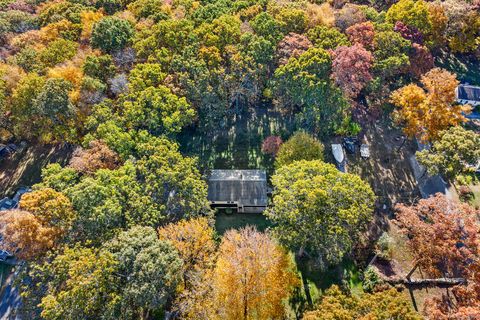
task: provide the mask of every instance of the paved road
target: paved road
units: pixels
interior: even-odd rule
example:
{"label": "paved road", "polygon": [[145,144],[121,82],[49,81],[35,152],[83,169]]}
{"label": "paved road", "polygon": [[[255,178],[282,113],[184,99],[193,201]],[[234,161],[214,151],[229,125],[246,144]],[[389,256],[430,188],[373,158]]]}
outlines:
{"label": "paved road", "polygon": [[1,293],[0,302],[0,320],[21,320],[20,316],[14,316],[14,311],[19,308],[21,304],[21,300],[18,291],[12,285],[13,280],[14,278],[14,274],[11,274],[6,281],[5,287]]}
{"label": "paved road", "polygon": [[20,320],[22,319],[18,316],[13,315],[13,311],[19,307],[21,302],[20,297],[17,290],[10,285],[8,285],[5,290],[0,303],[0,310],[1,320]]}

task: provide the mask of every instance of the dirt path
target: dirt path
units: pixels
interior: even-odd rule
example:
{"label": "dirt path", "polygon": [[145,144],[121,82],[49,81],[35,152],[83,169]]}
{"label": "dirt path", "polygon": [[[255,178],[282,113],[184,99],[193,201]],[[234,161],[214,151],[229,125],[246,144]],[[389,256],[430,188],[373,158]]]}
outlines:
{"label": "dirt path", "polygon": [[410,141],[405,139],[401,130],[393,127],[389,119],[384,119],[368,125],[365,129],[365,133],[362,142],[368,145],[370,150],[370,158],[366,159],[361,158],[358,150],[355,155],[347,155],[347,168],[348,172],[360,175],[364,180],[369,182],[378,198],[378,202],[381,207],[386,206],[385,211],[389,211],[397,202],[410,203],[418,199],[420,195],[414,173],[411,167],[408,159],[414,154],[415,150],[414,144]]}
{"label": "dirt path", "polygon": [[45,146],[34,145],[24,147],[8,158],[0,162],[0,198],[12,195],[19,186],[30,186],[40,181],[41,175],[41,171],[47,164],[57,162],[63,165],[67,163],[73,151],[73,147],[69,145],[47,145]]}

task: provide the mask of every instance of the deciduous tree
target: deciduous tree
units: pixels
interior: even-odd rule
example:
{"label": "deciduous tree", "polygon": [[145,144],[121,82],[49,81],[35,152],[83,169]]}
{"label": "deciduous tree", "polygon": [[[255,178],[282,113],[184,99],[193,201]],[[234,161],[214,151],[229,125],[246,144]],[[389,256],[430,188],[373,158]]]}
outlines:
{"label": "deciduous tree", "polygon": [[399,21],[406,25],[410,27],[414,27],[421,31],[424,34],[429,34],[432,29],[432,23],[429,14],[428,5],[425,1],[421,0],[401,0],[397,3],[392,5],[387,12],[386,16],[386,20],[391,23],[394,24]]}
{"label": "deciduous tree", "polygon": [[133,28],[128,21],[115,17],[104,17],[93,25],[93,29],[91,39],[91,43],[93,47],[102,49],[103,51],[108,53],[122,49],[129,44],[134,32]]}
{"label": "deciduous tree", "polygon": [[62,193],[49,188],[42,189],[27,193],[22,196],[20,203],[20,208],[29,212],[35,215],[43,225],[46,225],[55,228],[60,234],[64,234],[71,226],[76,217],[76,214],[73,209],[70,200]]}
{"label": "deciduous tree", "polygon": [[412,50],[409,55],[410,63],[410,72],[415,78],[419,79],[423,75],[429,71],[434,67],[434,59],[427,47],[414,43],[412,46]]}
{"label": "deciduous tree", "polygon": [[408,85],[394,92],[391,98],[393,104],[398,108],[395,113],[396,119],[404,124],[404,130],[407,135],[411,137],[416,136],[425,141],[433,140],[437,139],[441,131],[466,121],[464,114],[471,110],[470,106],[457,105],[455,91],[459,83],[455,75],[445,70],[436,67],[424,75],[421,79],[424,88],[421,88],[414,84]]}
{"label": "deciduous tree", "polygon": [[72,248],[66,248],[59,255],[39,266],[34,275],[40,277],[39,282],[44,285],[45,291],[40,303],[42,319],[57,320],[64,319],[69,320],[94,318],[104,314],[108,314],[117,302],[118,297],[114,292],[117,281],[116,271],[117,263],[110,253],[101,250],[76,246]]}
{"label": "deciduous tree", "polygon": [[433,143],[432,148],[417,152],[416,156],[421,164],[426,167],[430,175],[440,174],[451,180],[462,173],[474,170],[480,158],[480,135],[473,131],[467,130],[460,126],[455,126],[439,134],[439,139]]}
{"label": "deciduous tree", "polygon": [[324,147],[322,143],[310,135],[302,131],[299,131],[293,135],[284,143],[280,146],[276,155],[275,166],[278,168],[293,163],[294,161],[305,160],[323,160]]}
{"label": "deciduous tree", "polygon": [[423,44],[424,42],[424,37],[423,35],[417,28],[406,25],[402,22],[398,20],[395,24],[394,31],[395,31],[401,34],[403,38],[409,40],[413,43],[419,44]]}
{"label": "deciduous tree", "polygon": [[375,30],[374,26],[372,22],[368,21],[369,22],[360,23],[353,25],[346,29],[346,33],[348,36],[350,41],[354,44],[361,44],[364,48],[369,49],[373,49]]}
{"label": "deciduous tree", "polygon": [[480,17],[474,5],[464,0],[449,0],[441,3],[445,11],[444,12],[448,19],[445,31],[449,46],[454,52],[467,53],[475,50],[478,46],[477,40],[479,33]]}
{"label": "deciduous tree", "polygon": [[359,23],[362,23],[366,21],[366,16],[359,6],[355,4],[348,3],[335,13],[335,24],[341,31],[345,31],[349,27]]}
{"label": "deciduous tree", "polygon": [[338,47],[333,54],[332,73],[332,77],[337,85],[342,89],[345,95],[351,98],[355,98],[372,78],[370,70],[373,64],[373,55],[360,44],[356,44],[350,47]]}
{"label": "deciduous tree", "polygon": [[215,259],[217,246],[214,240],[214,230],[211,226],[207,218],[202,217],[188,220],[182,220],[176,223],[169,224],[158,229],[159,237],[161,241],[169,241],[175,247],[183,261],[183,283],[184,289],[190,290],[194,290],[196,285],[206,273],[208,269],[212,269]]}
{"label": "deciduous tree", "polygon": [[133,92],[127,96],[127,100],[123,103],[122,116],[128,129],[138,130],[145,129],[153,133],[162,134],[166,134],[178,132],[184,127],[192,122],[195,115],[195,111],[190,106],[184,97],[180,98],[172,93],[170,89],[164,86],[149,87],[142,91]]}
{"label": "deciduous tree", "polygon": [[94,174],[97,170],[102,169],[116,169],[120,164],[120,160],[117,154],[110,149],[103,141],[99,140],[92,140],[89,144],[88,149],[80,148],[76,149],[70,161],[69,166],[81,173],[86,174]]}
{"label": "deciduous tree", "polygon": [[374,55],[375,59],[374,68],[377,74],[382,78],[392,78],[406,71],[409,63],[408,54],[411,48],[411,42],[403,38],[399,33],[392,31],[382,31],[376,33],[374,39]]}
{"label": "deciduous tree", "polygon": [[280,22],[285,33],[289,33],[291,32],[295,33],[300,34],[304,32],[308,25],[308,18],[304,10],[292,8],[285,8],[280,10],[280,11],[276,17]]}
{"label": "deciduous tree", "polygon": [[276,156],[279,150],[281,145],[283,144],[283,140],[278,136],[270,136],[266,138],[265,138],[262,144],[262,152],[269,155]]}
{"label": "deciduous tree", "polygon": [[291,58],[288,63],[276,69],[274,79],[274,87],[277,93],[278,100],[275,101],[284,112],[302,111],[296,113],[295,116],[298,127],[306,129],[316,134],[326,134],[331,133],[334,129],[344,118],[348,104],[338,88],[334,86],[330,80],[331,64],[331,58],[329,53],[325,49],[311,48],[297,58]]}
{"label": "deciduous tree", "polygon": [[239,231],[235,230],[227,231],[223,237],[214,274],[213,285],[216,312],[221,319],[249,319],[256,318],[260,319],[281,318],[285,315],[285,307],[284,302],[290,295],[293,288],[298,282],[294,272],[292,260],[283,249],[265,234],[260,233],[250,226]]}
{"label": "deciduous tree", "polygon": [[348,38],[341,32],[336,28],[321,26],[317,26],[307,31],[306,35],[314,45],[316,47],[327,50],[334,50],[340,46],[346,46],[350,45]]}
{"label": "deciduous tree", "polygon": [[306,36],[294,33],[290,33],[284,37],[279,43],[277,47],[277,53],[276,51],[277,58],[280,64],[286,64],[291,57],[297,58],[308,49],[313,46],[309,39]]}
{"label": "deciduous tree", "polygon": [[2,245],[2,249],[6,250],[15,254],[18,258],[28,260],[33,260],[37,258],[41,258],[46,252],[54,247],[57,236],[57,232],[51,227],[42,225],[38,218],[30,212],[19,210],[10,210],[0,212],[0,231],[3,237]]}
{"label": "deciduous tree", "polygon": [[361,180],[358,176],[346,173],[342,173],[332,165],[324,163],[319,160],[306,161],[302,160],[279,168],[271,179],[274,187],[273,204],[266,212],[267,217],[274,222],[273,233],[280,241],[292,249],[297,250],[301,253],[305,250],[309,251],[315,255],[320,266],[325,267],[331,263],[338,263],[349,250],[358,238],[361,231],[365,229],[372,216],[375,197],[369,185]]}
{"label": "deciduous tree", "polygon": [[461,277],[466,276],[470,268],[479,265],[478,256],[480,249],[478,240],[479,227],[476,219],[478,212],[467,204],[460,204],[448,199],[443,194],[437,194],[433,197],[420,200],[417,204],[410,206],[400,204],[396,206],[396,218],[399,224],[409,237],[408,244],[414,255],[416,263],[425,271],[434,276],[445,277]]}
{"label": "deciduous tree", "polygon": [[22,259],[30,260],[42,257],[47,251],[54,248],[62,237],[68,232],[76,218],[76,214],[73,209],[70,201],[66,196],[61,193],[49,188],[45,188],[40,190],[24,194],[21,201],[20,206],[21,210],[17,210],[5,211],[0,217],[1,232],[6,249],[16,254],[16,256]]}
{"label": "deciduous tree", "polygon": [[135,226],[128,230],[122,232],[105,246],[118,263],[118,271],[121,275],[120,293],[121,315],[118,315],[123,319],[148,319],[156,311],[161,311],[167,302],[173,295],[177,285],[181,279],[182,261],[173,245],[168,242],[159,240],[154,229],[150,227]]}

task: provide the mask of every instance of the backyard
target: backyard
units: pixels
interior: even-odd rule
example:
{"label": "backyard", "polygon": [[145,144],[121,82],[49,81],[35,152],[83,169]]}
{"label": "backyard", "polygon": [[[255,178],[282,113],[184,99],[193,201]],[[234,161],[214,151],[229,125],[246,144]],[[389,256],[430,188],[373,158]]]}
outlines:
{"label": "backyard", "polygon": [[[413,141],[406,140],[400,129],[393,126],[390,118],[386,115],[377,121],[368,123],[365,127],[362,142],[370,147],[370,158],[362,159],[357,148],[356,154],[347,154],[347,171],[358,174],[370,184],[377,197],[377,204],[374,227],[369,232],[374,239],[389,228],[388,218],[392,215],[392,206],[398,202],[410,203],[420,197],[409,161],[416,151]],[[208,136],[201,132],[191,129],[179,137],[181,147],[184,154],[198,157],[200,166],[203,171],[210,169],[265,169],[270,177],[273,172],[273,158],[261,152],[261,143],[268,135],[280,135],[284,141],[295,131],[294,119],[285,119],[283,115],[265,106],[238,115],[228,123],[228,129],[210,132]],[[314,303],[321,297],[322,292],[333,284],[348,286],[354,295],[362,292],[360,267],[355,265],[352,259],[346,258],[340,265],[321,271],[311,259],[297,259],[297,264],[303,284],[302,289],[291,303],[293,309],[300,309],[299,304]],[[248,225],[255,225],[261,232],[271,226],[266,217],[260,214],[251,214],[216,212],[216,231],[221,235],[230,228],[236,229]],[[330,143],[341,143],[341,137],[334,137],[324,142],[325,148],[324,157],[327,162],[334,163]]]}

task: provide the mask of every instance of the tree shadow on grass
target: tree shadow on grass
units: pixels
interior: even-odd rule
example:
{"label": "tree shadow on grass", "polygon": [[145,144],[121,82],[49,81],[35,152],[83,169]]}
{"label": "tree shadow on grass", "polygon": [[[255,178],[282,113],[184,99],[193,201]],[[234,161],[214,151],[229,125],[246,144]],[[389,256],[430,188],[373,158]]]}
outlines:
{"label": "tree shadow on grass", "polygon": [[50,163],[60,163],[62,166],[67,164],[73,152],[74,147],[66,144],[60,145],[36,145],[28,146],[23,149],[18,151],[0,163],[0,197],[12,195],[20,186],[30,186],[41,181],[41,170]]}

